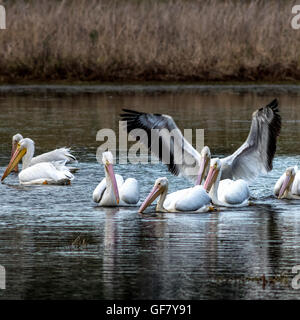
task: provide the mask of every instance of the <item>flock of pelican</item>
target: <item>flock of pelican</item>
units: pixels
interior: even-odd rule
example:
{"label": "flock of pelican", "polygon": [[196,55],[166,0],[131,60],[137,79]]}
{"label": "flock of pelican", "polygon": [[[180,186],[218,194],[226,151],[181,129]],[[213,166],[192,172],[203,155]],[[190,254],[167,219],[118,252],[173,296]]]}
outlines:
{"label": "flock of pelican", "polygon": [[[129,134],[137,139],[136,129],[144,129],[147,133],[149,138],[153,132],[159,134],[157,129],[176,130],[178,140],[173,141],[173,146],[165,141],[163,137],[159,137],[161,145],[168,152],[153,150],[151,140],[144,140],[140,137],[140,142],[144,145],[166,165],[172,174],[185,177],[193,181],[194,186],[168,194],[168,179],[164,177],[157,178],[153,187],[146,199],[141,204],[139,182],[133,178],[128,178],[124,181],[122,176],[114,173],[114,161],[112,153],[108,151],[102,154],[102,161],[104,168],[105,176],[95,189],[93,193],[93,201],[100,206],[139,206],[139,212],[143,213],[159,196],[156,207],[156,212],[206,212],[214,210],[214,206],[227,207],[240,207],[249,205],[250,190],[249,185],[256,177],[272,170],[272,164],[276,149],[277,138],[281,128],[281,118],[279,114],[278,102],[276,99],[267,105],[253,112],[250,131],[246,140],[233,154],[221,159],[211,157],[210,149],[206,145],[199,154],[184,137],[174,121],[169,115],[147,113],[124,109],[125,113],[121,114],[122,120],[127,121],[127,129]],[[77,161],[68,148],[60,148],[34,157],[35,147],[33,140],[29,138],[23,138],[19,133],[12,137],[12,152],[10,161],[1,179],[2,182],[12,171],[17,172],[20,184],[25,185],[56,184],[65,185],[71,183],[78,168],[67,165]],[[279,178],[274,188],[274,195],[281,199],[300,199],[300,172],[296,166],[287,168],[283,175]],[[186,156],[185,160],[177,165],[174,145],[179,141]],[[191,166],[191,158],[197,168],[198,175],[191,175],[188,170]],[[19,173],[18,164],[22,159],[22,169]],[[168,154],[168,161],[163,157]]]}

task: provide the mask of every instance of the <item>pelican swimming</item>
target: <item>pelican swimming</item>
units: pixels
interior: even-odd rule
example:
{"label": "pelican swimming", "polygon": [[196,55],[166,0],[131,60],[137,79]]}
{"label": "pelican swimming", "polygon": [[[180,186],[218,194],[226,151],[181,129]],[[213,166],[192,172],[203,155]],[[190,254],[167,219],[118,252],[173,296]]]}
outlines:
{"label": "pelican swimming", "polygon": [[212,206],[210,206],[211,200],[209,196],[203,187],[199,185],[189,188],[180,190],[167,195],[168,191],[168,180],[165,176],[157,179],[152,190],[147,197],[141,206],[138,212],[142,213],[159,195],[160,197],[156,206],[156,212],[175,212],[190,211],[205,212],[212,211]]}
{"label": "pelican swimming", "polygon": [[41,162],[31,166],[32,159],[34,154],[34,142],[28,138],[23,138],[17,145],[14,153],[1,179],[2,182],[8,175],[22,159],[22,169],[18,176],[19,178],[20,184],[24,185],[45,184],[70,184],[70,182],[74,177],[69,171],[65,165],[65,161],[47,162]]}
{"label": "pelican swimming", "polygon": [[[121,114],[122,120],[127,122],[127,132],[135,138],[139,137],[139,141],[144,145],[166,165],[172,174],[186,177],[197,183],[201,182],[204,176],[203,169],[205,169],[204,162],[208,163],[188,141],[184,137],[174,121],[169,115],[145,113],[126,109],[122,109],[125,113]],[[221,159],[222,173],[221,179],[243,179],[249,181],[254,180],[258,175],[266,173],[272,170],[272,162],[275,154],[277,138],[280,132],[281,126],[281,118],[279,114],[278,103],[277,98],[267,105],[257,110],[253,113],[251,127],[246,141],[231,155]],[[162,134],[164,128],[174,136],[173,140],[166,134]],[[154,141],[152,143],[151,139],[158,141],[162,148],[156,147]],[[143,129],[147,134],[142,136],[139,131],[133,129]],[[192,168],[196,170],[189,170]]]}
{"label": "pelican swimming", "polygon": [[111,152],[107,151],[102,154],[102,163],[104,164],[105,172],[105,177],[98,185],[95,189],[93,193],[93,200],[100,206],[107,206],[111,207],[118,206],[132,206],[136,205],[139,201],[140,195],[139,185],[137,180],[133,178],[129,178],[124,181],[122,175],[114,174],[113,163],[113,156]]}
{"label": "pelican swimming", "polygon": [[[66,165],[68,163],[72,163],[77,161],[75,157],[70,153],[70,149],[68,148],[59,148],[32,158],[31,163],[30,161],[30,166],[38,163],[45,162],[61,161],[65,161]],[[23,139],[22,135],[18,133],[12,137],[12,152],[11,154],[13,155],[16,149],[19,142]],[[75,172],[79,169],[74,167],[69,167],[70,172]],[[18,164],[14,169],[15,172],[18,172]]]}
{"label": "pelican swimming", "polygon": [[249,205],[249,199],[250,193],[248,185],[246,181],[239,179],[234,181],[230,179],[225,179],[220,181],[222,173],[222,164],[220,159],[216,158],[211,160],[210,169],[204,184],[204,189],[208,192],[213,204],[221,206],[230,207],[240,207]]}
{"label": "pelican swimming", "polygon": [[300,171],[299,171],[297,166],[293,166],[295,167],[290,167],[286,169],[283,175],[279,178],[274,187],[274,194],[280,199],[300,199]]}

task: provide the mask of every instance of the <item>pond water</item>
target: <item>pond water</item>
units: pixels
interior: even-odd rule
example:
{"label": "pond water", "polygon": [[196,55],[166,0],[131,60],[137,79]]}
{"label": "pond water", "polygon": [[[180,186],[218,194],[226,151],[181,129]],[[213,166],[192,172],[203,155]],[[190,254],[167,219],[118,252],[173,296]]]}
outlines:
{"label": "pond water", "polygon": [[[0,186],[0,264],[6,268],[6,290],[0,290],[0,299],[244,299],[298,299],[300,291],[292,288],[292,267],[300,264],[300,201],[277,200],[272,194],[274,184],[287,166],[298,164],[300,159],[300,87],[283,85],[271,86],[248,86],[150,85],[146,86],[126,85],[104,86],[0,86],[0,172],[1,176],[9,161],[12,135],[19,133],[36,141],[36,155],[59,147],[70,146],[78,160],[79,169],[71,186],[41,186],[29,187],[19,186],[17,175],[11,174]],[[98,208],[92,200],[92,192],[104,175],[104,168],[96,161],[96,151],[101,143],[96,141],[97,130],[110,127],[118,132],[119,115],[122,108],[171,114],[180,128],[205,128],[205,144],[209,145],[214,156],[222,157],[235,151],[246,139],[254,110],[269,103],[275,97],[279,99],[282,124],[273,170],[266,176],[259,177],[250,187],[254,205],[245,208],[223,209],[217,212],[199,214],[187,213],[149,214],[139,215],[136,208]],[[115,172],[127,177],[135,177],[140,181],[142,201],[152,187],[155,179],[162,176],[168,177],[171,192],[191,185],[186,179],[172,176],[162,164],[115,165]],[[266,281],[261,281],[264,274]]]}

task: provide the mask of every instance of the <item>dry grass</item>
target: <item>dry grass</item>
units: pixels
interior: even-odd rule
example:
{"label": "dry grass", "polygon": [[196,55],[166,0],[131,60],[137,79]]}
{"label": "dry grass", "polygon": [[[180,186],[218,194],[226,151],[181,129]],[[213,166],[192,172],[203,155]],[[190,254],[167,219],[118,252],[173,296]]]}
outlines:
{"label": "dry grass", "polygon": [[109,81],[122,80],[199,80],[206,81],[221,80],[261,80],[272,81],[300,79],[300,32],[291,28],[291,7],[298,1],[262,0],[245,1],[215,0],[208,1],[194,0],[56,0],[51,1],[41,0],[32,1],[10,0],[4,2],[7,13],[7,30],[0,32],[0,81],[38,80],[42,81],[57,80]]}

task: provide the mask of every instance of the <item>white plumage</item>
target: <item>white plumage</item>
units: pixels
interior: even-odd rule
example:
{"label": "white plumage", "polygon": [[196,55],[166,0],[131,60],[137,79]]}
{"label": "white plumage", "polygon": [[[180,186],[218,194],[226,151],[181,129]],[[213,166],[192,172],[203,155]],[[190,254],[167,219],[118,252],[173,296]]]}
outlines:
{"label": "white plumage", "polygon": [[51,162],[41,162],[22,170],[19,174],[19,178],[20,184],[26,185],[43,184],[69,184],[71,180],[73,180],[74,177],[70,172],[67,167],[58,163],[54,162],[50,163]]}
{"label": "white plumage", "polygon": [[118,174],[114,174],[113,165],[113,156],[111,152],[104,152],[102,156],[102,161],[104,165],[105,171],[105,177],[98,185],[95,189],[93,193],[93,201],[99,204],[97,206],[134,206],[138,204],[140,196],[139,184],[137,180],[133,178],[129,178],[124,181],[123,177]]}
{"label": "white plumage", "polygon": [[168,189],[168,179],[164,177],[157,179],[152,190],[147,197],[141,206],[138,212],[142,212],[159,196],[160,196],[156,207],[156,211],[161,212],[188,212],[192,211],[203,212],[207,212],[212,210],[212,207],[210,205],[211,200],[210,198],[202,186],[198,185],[193,187],[177,191],[167,195]]}
{"label": "white plumage", "polygon": [[277,181],[274,187],[274,195],[278,197],[278,198],[295,199],[300,199],[300,171],[299,171],[297,166],[293,166],[295,167],[291,167],[287,168],[280,178]]}
{"label": "white plumage", "polygon": [[220,206],[231,207],[238,207],[247,206],[249,203],[249,199],[250,193],[248,185],[246,181],[239,179],[234,181],[229,179],[220,180],[222,172],[222,167],[220,159],[212,159],[210,169],[208,175],[204,184],[204,188],[208,191],[210,196],[213,203]]}
{"label": "white plumage", "polygon": [[46,162],[61,161],[65,161],[65,163],[71,163],[76,161],[76,158],[70,153],[70,149],[68,148],[60,148],[49,152],[41,154],[42,155],[37,156],[32,159],[30,164],[33,165],[34,165],[41,162]]}
{"label": "white plumage", "polygon": [[[65,164],[76,162],[77,162],[76,157],[71,154],[71,150],[68,148],[59,148],[42,154],[34,157],[33,157],[30,162],[30,166],[34,165],[38,163],[45,162],[64,161]],[[17,145],[23,138],[22,134],[17,134],[13,136],[12,141],[12,154],[13,154],[15,150]],[[69,171],[75,172],[79,169],[74,167],[68,169],[71,170]]]}
{"label": "white plumage", "polygon": [[22,158],[22,170],[19,174],[19,180],[20,184],[28,185],[41,184],[70,184],[70,182],[74,177],[69,170],[65,165],[65,160],[61,161],[49,162],[41,162],[31,166],[31,162],[34,154],[34,143],[30,138],[26,138],[21,140],[18,144],[10,162],[6,170],[3,175],[1,180],[3,181],[10,172],[11,172]]}

